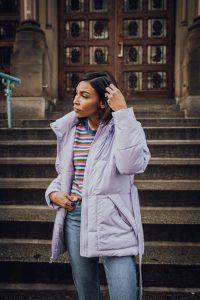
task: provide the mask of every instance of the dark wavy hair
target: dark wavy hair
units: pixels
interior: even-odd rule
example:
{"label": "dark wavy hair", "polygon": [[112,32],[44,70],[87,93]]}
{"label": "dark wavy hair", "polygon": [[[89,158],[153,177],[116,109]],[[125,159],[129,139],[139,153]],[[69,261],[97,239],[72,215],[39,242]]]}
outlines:
{"label": "dark wavy hair", "polygon": [[100,112],[100,122],[101,122],[106,125],[111,119],[113,110],[110,107],[107,102],[107,98],[105,97],[106,87],[108,87],[111,83],[117,86],[117,83],[113,75],[108,72],[92,72],[84,75],[77,84],[74,90],[74,99],[76,92],[76,88],[80,81],[88,81],[95,90],[99,96],[105,107],[106,108],[101,109]]}

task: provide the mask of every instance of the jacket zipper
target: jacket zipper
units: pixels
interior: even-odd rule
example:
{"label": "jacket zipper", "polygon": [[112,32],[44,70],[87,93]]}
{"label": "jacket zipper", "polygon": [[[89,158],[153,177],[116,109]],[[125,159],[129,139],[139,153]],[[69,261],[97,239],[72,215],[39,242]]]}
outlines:
{"label": "jacket zipper", "polygon": [[[87,175],[88,171],[87,171],[90,165],[88,165],[88,159],[91,155],[91,150],[96,141],[102,130],[101,128],[98,128],[95,136],[90,146],[90,148],[87,159],[85,168],[84,177],[82,193],[83,195],[83,193],[86,188],[86,186],[88,182],[88,177]],[[86,211],[88,210],[85,210],[84,215],[85,222],[84,229],[84,234],[86,237],[83,242],[84,250],[85,255],[88,255],[88,240],[87,219],[87,215]],[[87,197],[87,193],[85,193],[86,198]]]}

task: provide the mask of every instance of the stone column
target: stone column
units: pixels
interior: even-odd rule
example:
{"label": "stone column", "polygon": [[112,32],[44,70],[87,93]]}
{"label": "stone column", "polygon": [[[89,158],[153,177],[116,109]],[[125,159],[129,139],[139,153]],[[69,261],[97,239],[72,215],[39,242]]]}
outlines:
{"label": "stone column", "polygon": [[180,105],[181,109],[186,111],[187,116],[200,116],[200,0],[198,0],[198,6],[197,10],[199,15],[194,19],[193,25],[188,28],[187,51],[187,60],[186,58],[187,68],[186,70],[187,74],[187,93],[182,99]]}
{"label": "stone column", "polygon": [[44,88],[44,92],[46,93],[46,96],[50,101],[58,98],[58,41],[58,16],[57,9],[58,1],[50,0],[46,0],[44,1],[38,1],[38,21],[40,24],[41,28],[45,33],[46,40],[47,46],[47,51],[45,59],[44,68],[44,86],[48,85],[48,88]]}
{"label": "stone column", "polygon": [[194,21],[194,25],[189,28],[188,45],[188,75],[189,81],[188,79],[189,94],[192,95],[200,95],[200,16],[198,16]]}
{"label": "stone column", "polygon": [[11,58],[11,74],[18,77],[22,80],[22,84],[15,87],[13,97],[11,101],[12,103],[12,112],[13,118],[45,118],[45,100],[43,96],[43,73],[44,69],[43,64],[44,61],[46,44],[44,32],[40,29],[40,25],[34,20],[24,20],[21,24],[17,30],[16,34],[16,38],[13,51]]}
{"label": "stone column", "polygon": [[181,26],[186,26],[187,24],[187,0],[182,0],[182,4],[181,19]]}
{"label": "stone column", "polygon": [[197,8],[198,12],[198,16],[200,16],[200,0],[198,0],[198,5],[197,3],[198,7]]}

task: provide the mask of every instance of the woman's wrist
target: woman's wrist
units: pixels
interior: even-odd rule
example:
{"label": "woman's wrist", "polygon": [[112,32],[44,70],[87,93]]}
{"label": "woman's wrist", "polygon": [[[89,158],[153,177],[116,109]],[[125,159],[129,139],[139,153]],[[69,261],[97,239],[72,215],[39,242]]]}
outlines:
{"label": "woman's wrist", "polygon": [[50,193],[49,196],[50,200],[55,203],[56,199],[56,195],[58,192],[59,191],[54,191]]}
{"label": "woman's wrist", "polygon": [[114,111],[118,111],[123,109],[127,109],[128,108],[127,105],[122,105],[124,106],[121,106],[115,109]]}

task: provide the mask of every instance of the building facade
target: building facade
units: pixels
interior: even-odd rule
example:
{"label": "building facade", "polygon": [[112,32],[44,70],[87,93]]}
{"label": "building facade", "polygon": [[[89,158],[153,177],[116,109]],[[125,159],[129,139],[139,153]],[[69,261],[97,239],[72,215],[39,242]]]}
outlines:
{"label": "building facade", "polygon": [[[116,78],[120,87],[128,100],[148,100],[150,105],[152,100],[158,99],[164,102],[167,99],[174,99],[174,103],[179,104],[181,109],[186,111],[187,116],[199,114],[200,91],[198,87],[200,82],[200,59],[198,54],[200,50],[199,20],[200,10],[200,1],[196,0],[191,1],[183,0],[172,1],[166,0],[155,1],[151,0],[140,0],[136,1],[126,0],[65,0],[45,0],[41,1],[33,0],[13,0],[9,1],[1,1],[0,34],[1,70],[11,73],[22,78],[22,85],[16,88],[14,97],[42,97],[48,100],[56,99],[70,103],[74,85],[84,73],[91,71],[110,71]],[[34,20],[39,24],[42,35],[39,38],[40,42],[34,46],[34,42],[37,38],[34,33],[31,41],[30,26],[25,38],[21,36],[21,32],[27,32],[27,23]],[[22,27],[15,36],[15,32],[19,25]],[[31,83],[31,87],[26,83],[27,78]],[[32,71],[37,64],[37,72]],[[30,65],[30,58],[32,58],[32,69]],[[29,69],[29,76],[26,75]]]}

